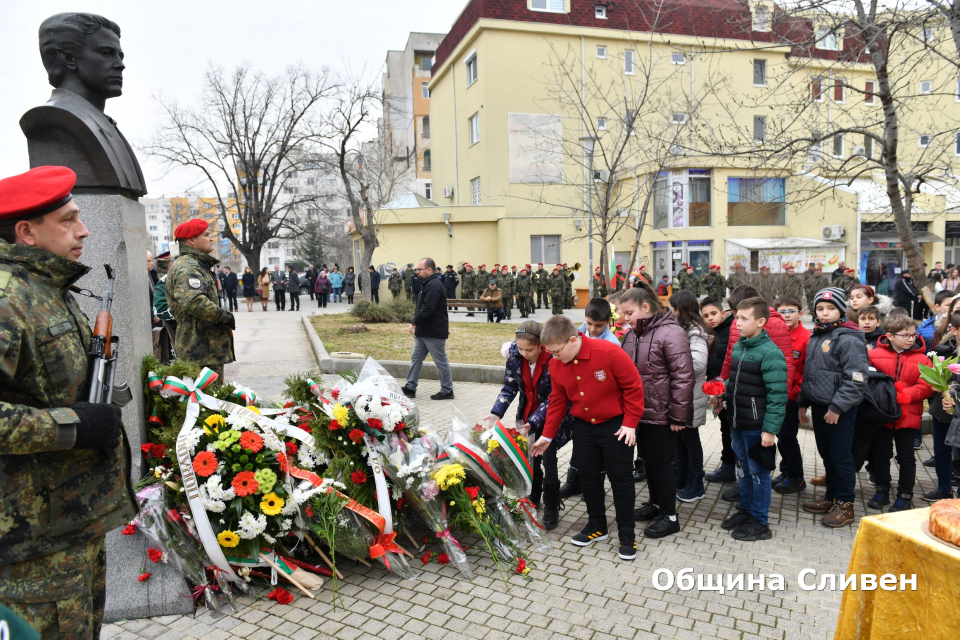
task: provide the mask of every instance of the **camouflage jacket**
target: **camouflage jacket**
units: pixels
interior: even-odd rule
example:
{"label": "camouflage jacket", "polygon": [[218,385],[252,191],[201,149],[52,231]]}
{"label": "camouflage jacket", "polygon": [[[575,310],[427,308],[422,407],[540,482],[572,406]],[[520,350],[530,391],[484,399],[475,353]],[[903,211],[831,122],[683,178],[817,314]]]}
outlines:
{"label": "camouflage jacket", "polygon": [[401,275],[404,290],[409,292],[412,291],[412,279],[415,274],[413,270],[405,268],[402,272]]}
{"label": "camouflage jacket", "polygon": [[501,289],[504,300],[512,297],[515,295],[516,291],[514,278],[509,274],[504,275],[502,274],[496,278],[498,287]]}
{"label": "camouflage jacket", "polygon": [[491,278],[491,273],[483,269],[475,272],[475,289],[477,293],[488,287],[489,281]]}
{"label": "camouflage jacket", "polygon": [[679,289],[689,291],[698,296],[702,294],[702,288],[700,278],[693,274],[685,274],[679,283]]}
{"label": "camouflage jacket", "polygon": [[627,282],[628,278],[626,273],[622,271],[616,271],[613,275],[611,280],[614,285],[614,291],[618,292],[622,290],[627,286]]}
{"label": "camouflage jacket", "polygon": [[549,289],[552,297],[563,298],[565,294],[566,284],[566,279],[563,275],[559,273],[555,275],[551,274],[549,278]]}
{"label": "camouflage jacket", "polygon": [[214,276],[210,269],[219,262],[216,257],[188,246],[182,246],[180,254],[172,266],[166,280],[166,297],[171,311],[178,322],[175,349],[178,357],[203,365],[219,365],[235,361],[233,338],[228,322],[231,314],[220,306]]}
{"label": "camouflage jacket", "polygon": [[571,296],[573,288],[572,284],[575,278],[574,270],[568,267],[563,274],[563,279],[565,283],[565,287],[564,291]]}
{"label": "camouflage jacket", "polygon": [[474,296],[476,292],[476,273],[473,271],[467,272],[465,268],[460,270],[460,279],[461,295],[466,296]]}
{"label": "camouflage jacket", "polygon": [[532,295],[534,290],[534,284],[529,275],[522,274],[518,276],[516,283],[516,293],[522,297],[527,297]]}
{"label": "camouflage jacket", "polygon": [[[34,247],[0,243],[0,433],[0,566],[54,552],[90,540],[126,523],[137,513],[129,486],[130,452],[126,438],[113,450],[72,449],[78,417],[68,406],[86,398],[91,328],[68,287],[89,271],[89,267]],[[4,588],[0,584],[0,601],[4,600]]]}
{"label": "camouflage jacket", "polygon": [[388,289],[393,293],[399,293],[404,286],[403,278],[399,273],[390,275],[388,282]]}
{"label": "camouflage jacket", "polygon": [[533,278],[537,291],[545,291],[549,289],[549,280],[550,274],[544,269],[540,268],[534,274]]}
{"label": "camouflage jacket", "polygon": [[720,274],[707,273],[702,280],[702,287],[707,295],[722,299],[726,297],[727,284],[725,278]]}

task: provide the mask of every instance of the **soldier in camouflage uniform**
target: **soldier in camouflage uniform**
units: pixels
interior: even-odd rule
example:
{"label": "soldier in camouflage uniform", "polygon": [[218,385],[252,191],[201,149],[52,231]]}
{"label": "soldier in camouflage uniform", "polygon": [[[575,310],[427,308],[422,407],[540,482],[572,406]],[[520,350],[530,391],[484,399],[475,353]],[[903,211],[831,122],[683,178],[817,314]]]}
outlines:
{"label": "soldier in camouflage uniform", "polygon": [[700,278],[695,275],[693,266],[689,266],[686,268],[685,275],[680,284],[680,290],[685,290],[690,292],[699,297],[702,293],[702,287]]}
{"label": "soldier in camouflage uniform", "polygon": [[504,265],[499,276],[495,278],[497,282],[497,286],[501,289],[502,295],[502,302],[507,320],[511,320],[514,297],[516,293],[515,281],[513,277],[509,272],[508,267]]}
{"label": "soldier in camouflage uniform", "polygon": [[594,297],[606,298],[608,294],[607,284],[605,278],[602,277],[601,267],[596,267],[594,277],[594,283],[593,287],[594,291]]}
{"label": "soldier in camouflage uniform", "polygon": [[556,266],[549,278],[550,292],[552,315],[563,315],[564,303],[564,299],[566,284],[566,278],[560,271],[560,267]]}
{"label": "soldier in camouflage uniform", "polygon": [[407,300],[413,301],[412,280],[416,275],[413,269],[413,263],[408,263],[402,274],[402,281]]}
{"label": "soldier in camouflage uniform", "polygon": [[485,269],[486,265],[481,263],[478,267],[475,277],[475,291],[478,296],[483,290],[487,288],[487,284],[491,278],[491,274]]}
{"label": "soldier in camouflage uniform", "polygon": [[722,300],[726,297],[727,285],[725,278],[720,274],[720,265],[710,265],[709,273],[704,276],[701,282],[703,291],[709,296]]}
{"label": "soldier in camouflage uniform", "polygon": [[614,288],[614,292],[618,292],[626,288],[628,280],[627,275],[623,270],[623,266],[621,264],[617,264],[615,273],[612,280]]}
{"label": "soldier in camouflage uniform", "polygon": [[563,266],[564,268],[562,273],[565,283],[563,291],[563,309],[572,309],[573,288],[572,284],[575,278],[574,270],[570,268],[564,262]]}
{"label": "soldier in camouflage uniform", "polygon": [[77,176],[68,168],[44,166],[0,182],[0,402],[0,601],[43,637],[87,640],[99,637],[105,600],[105,534],[131,520],[137,512],[129,480],[131,457],[118,406],[80,401],[86,398],[92,333],[87,319],[68,288],[91,269],[79,262],[84,238],[89,236],[70,193]]}
{"label": "soldier in camouflage uniform", "polygon": [[813,303],[817,292],[820,290],[819,285],[822,274],[822,270],[818,268],[816,264],[812,262],[808,264],[808,268],[802,275],[802,279],[804,295],[807,302],[807,311],[813,316],[815,307]]}
{"label": "soldier in camouflage uniform", "polygon": [[687,278],[687,263],[682,263],[680,268],[677,273],[675,277],[675,285],[674,290],[676,291],[683,290],[685,282]]}
{"label": "soldier in camouflage uniform", "polygon": [[533,309],[533,283],[529,274],[529,264],[527,267],[521,270],[516,282],[518,309],[522,318],[528,318]]}
{"label": "soldier in camouflage uniform", "polygon": [[220,375],[220,381],[224,379],[223,365],[235,361],[235,357],[232,331],[236,326],[233,314],[219,306],[214,274],[210,270],[220,261],[211,254],[214,248],[207,222],[201,219],[193,219],[178,226],[173,233],[180,244],[180,254],[172,265],[166,281],[166,297],[171,310],[178,323],[175,347],[178,357],[208,367]]}
{"label": "soldier in camouflage uniform", "polygon": [[839,288],[846,292],[848,292],[855,285],[860,283],[859,279],[855,277],[855,270],[851,268],[844,269],[843,275],[842,275],[835,279],[832,286]]}
{"label": "soldier in camouflage uniform", "polygon": [[388,288],[390,291],[394,300],[395,300],[400,296],[400,292],[404,287],[404,283],[403,279],[396,268],[394,268],[392,273],[388,280]]}
{"label": "soldier in camouflage uniform", "polygon": [[532,277],[532,280],[535,287],[537,299],[536,300],[536,310],[550,305],[548,304],[549,282],[550,275],[543,267],[543,262],[538,263],[538,269]]}
{"label": "soldier in camouflage uniform", "polygon": [[[461,299],[470,300],[475,299],[476,295],[476,288],[477,276],[473,269],[472,265],[465,263],[460,272]],[[466,314],[467,317],[475,317],[472,311]]]}

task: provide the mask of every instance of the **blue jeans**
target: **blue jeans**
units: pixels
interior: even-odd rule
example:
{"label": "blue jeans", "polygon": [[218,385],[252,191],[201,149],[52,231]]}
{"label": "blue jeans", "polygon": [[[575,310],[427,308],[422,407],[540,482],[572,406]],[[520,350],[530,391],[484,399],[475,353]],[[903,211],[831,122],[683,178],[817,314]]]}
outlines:
{"label": "blue jeans", "polygon": [[732,445],[737,458],[737,472],[739,480],[740,503],[739,507],[764,525],[768,524],[768,514],[771,501],[771,488],[770,470],[761,468],[757,461],[749,457],[748,453],[751,448],[761,441],[763,432],[759,430],[745,430],[734,427],[732,431]]}
{"label": "blue jeans", "polygon": [[952,489],[951,477],[952,475],[952,447],[945,445],[945,440],[950,424],[949,422],[941,422],[935,419],[933,421],[933,447],[935,462],[935,468],[938,484],[937,489],[941,492],[951,493]]}
{"label": "blue jeans", "polygon": [[342,287],[333,287],[333,302],[342,302]]}
{"label": "blue jeans", "polygon": [[824,418],[830,407],[824,405],[811,405],[810,410],[818,452],[823,460],[826,474],[826,484],[825,499],[843,502],[853,502],[855,495],[856,473],[853,454],[854,426],[856,421],[857,406],[840,415],[837,424],[827,424]]}

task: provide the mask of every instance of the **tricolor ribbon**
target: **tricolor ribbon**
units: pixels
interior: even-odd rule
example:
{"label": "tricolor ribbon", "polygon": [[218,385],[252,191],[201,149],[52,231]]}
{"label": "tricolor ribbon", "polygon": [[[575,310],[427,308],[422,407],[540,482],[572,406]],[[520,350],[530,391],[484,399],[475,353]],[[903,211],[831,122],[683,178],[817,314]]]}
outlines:
{"label": "tricolor ribbon", "polygon": [[326,405],[331,405],[330,401],[323,396],[323,387],[315,381],[308,378],[307,381],[310,386],[311,391],[315,396],[322,403]]}
{"label": "tricolor ribbon", "polygon": [[492,430],[492,438],[499,443],[509,459],[510,459],[520,472],[525,484],[525,492],[521,495],[528,496],[532,491],[533,473],[526,456],[512,436],[507,431],[500,420],[498,420]]}
{"label": "tricolor ribbon", "polygon": [[497,495],[503,495],[504,482],[500,475],[496,473],[487,454],[475,444],[458,433],[454,433],[452,444],[448,445],[445,451],[448,456],[440,455],[437,462],[443,461],[452,455],[460,461],[484,482],[485,486]]}
{"label": "tricolor ribbon", "polygon": [[148,422],[152,423],[157,424],[162,427],[164,426],[164,422],[159,417],[157,414],[156,408],[154,408],[148,420]]}
{"label": "tricolor ribbon", "polygon": [[151,391],[155,391],[159,392],[163,385],[163,382],[159,376],[153,371],[148,371],[148,387]]}
{"label": "tricolor ribbon", "polygon": [[256,405],[259,400],[257,396],[253,391],[244,389],[235,391],[235,393],[246,406],[251,406]]}
{"label": "tricolor ribbon", "polygon": [[188,404],[188,413],[194,411],[198,417],[200,399],[203,395],[202,391],[220,376],[206,367],[201,370],[199,377],[194,381],[188,377],[182,380],[173,376],[167,376],[160,393],[165,397],[172,397],[180,394]]}

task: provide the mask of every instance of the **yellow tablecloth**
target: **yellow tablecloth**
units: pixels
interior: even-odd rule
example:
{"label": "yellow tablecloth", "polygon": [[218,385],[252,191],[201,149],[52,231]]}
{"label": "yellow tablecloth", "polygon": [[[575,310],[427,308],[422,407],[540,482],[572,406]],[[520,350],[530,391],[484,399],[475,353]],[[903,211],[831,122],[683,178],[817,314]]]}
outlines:
{"label": "yellow tablecloth", "polygon": [[916,574],[917,590],[872,591],[846,590],[843,596],[834,640],[879,640],[883,639],[920,640],[960,639],[960,552],[930,538],[919,527],[929,516],[929,508],[862,518],[846,574],[875,574],[878,580],[884,574],[907,575]]}

